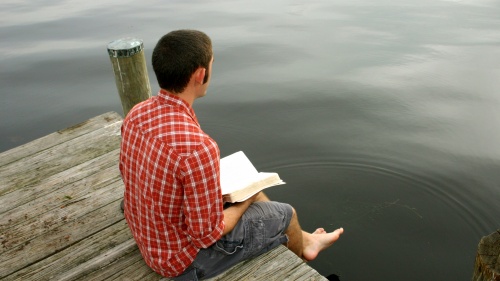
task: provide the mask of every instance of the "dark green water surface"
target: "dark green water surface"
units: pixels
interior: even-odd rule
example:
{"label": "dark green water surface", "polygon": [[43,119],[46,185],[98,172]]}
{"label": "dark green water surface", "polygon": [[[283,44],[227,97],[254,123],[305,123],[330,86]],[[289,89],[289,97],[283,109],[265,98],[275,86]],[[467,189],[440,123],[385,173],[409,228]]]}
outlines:
{"label": "dark green water surface", "polygon": [[[470,280],[479,239],[500,227],[500,2],[487,0],[437,1],[424,0],[244,1],[80,1],[55,0],[37,1],[6,0],[0,3],[0,152],[108,111],[122,112],[106,47],[114,39],[131,36],[143,39],[149,67],[152,48],[160,37],[172,29],[191,28],[203,30],[213,38],[215,57],[212,82],[206,97],[195,102],[195,110],[205,131],[218,141],[223,156],[242,149],[260,171],[277,171],[288,184],[268,190],[271,199],[290,203],[296,208],[303,228],[310,231],[320,226],[330,230],[342,226],[346,230],[341,240],[309,264],[324,275],[337,274],[344,280]],[[149,73],[154,94],[159,90],[151,68]]]}

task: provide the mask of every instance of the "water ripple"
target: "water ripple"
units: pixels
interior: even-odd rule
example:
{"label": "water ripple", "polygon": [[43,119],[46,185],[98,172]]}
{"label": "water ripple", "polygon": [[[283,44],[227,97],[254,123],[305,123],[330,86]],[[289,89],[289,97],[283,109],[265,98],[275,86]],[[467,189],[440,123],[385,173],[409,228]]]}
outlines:
{"label": "water ripple", "polygon": [[[374,188],[379,187],[383,190],[383,184],[396,183],[395,188],[408,189],[413,189],[409,194],[417,193],[422,202],[419,208],[424,208],[427,200],[432,199],[437,201],[442,206],[432,206],[434,211],[441,210],[447,213],[458,215],[462,221],[452,222],[446,222],[453,224],[464,225],[478,235],[481,235],[489,231],[488,225],[491,225],[489,210],[483,210],[473,207],[478,202],[472,202],[470,195],[458,188],[455,182],[450,178],[441,178],[437,176],[425,175],[418,174],[409,170],[402,170],[401,168],[391,167],[385,164],[339,161],[327,160],[329,161],[308,161],[282,164],[273,166],[272,169],[280,172],[280,174],[298,170],[304,171],[308,170],[316,172],[326,169],[330,175],[335,174],[342,174],[347,171],[354,177],[362,178],[370,175],[370,179],[373,175],[382,176],[379,182],[373,182]],[[403,203],[399,197],[379,204],[372,205],[371,209],[368,213],[376,211],[393,206],[398,206],[408,210],[421,219],[425,217],[413,206]],[[367,213],[360,215],[364,217]]]}

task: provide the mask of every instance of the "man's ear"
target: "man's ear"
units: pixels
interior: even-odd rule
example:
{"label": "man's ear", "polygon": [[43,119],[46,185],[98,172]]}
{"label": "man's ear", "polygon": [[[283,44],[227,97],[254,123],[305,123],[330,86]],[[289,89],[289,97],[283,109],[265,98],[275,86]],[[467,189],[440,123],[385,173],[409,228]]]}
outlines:
{"label": "man's ear", "polygon": [[194,75],[195,81],[201,84],[203,84],[206,71],[206,68],[200,67],[195,71]]}

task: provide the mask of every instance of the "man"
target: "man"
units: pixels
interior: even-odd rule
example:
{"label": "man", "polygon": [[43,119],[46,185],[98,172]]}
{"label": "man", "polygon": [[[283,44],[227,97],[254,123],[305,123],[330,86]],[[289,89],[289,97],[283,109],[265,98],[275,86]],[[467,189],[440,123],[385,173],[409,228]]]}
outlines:
{"label": "man", "polygon": [[136,242],[148,266],[163,276],[172,277],[176,280],[195,280],[213,277],[239,262],[259,255],[281,244],[285,244],[300,257],[306,260],[313,260],[320,251],[331,245],[344,232],[342,228],[330,233],[320,228],[313,233],[301,231],[294,209],[290,205],[271,201],[261,192],[243,202],[224,207],[220,188],[219,169],[220,153],[216,142],[202,131],[192,107],[194,101],[205,95],[210,82],[213,59],[211,40],[205,33],[193,30],[178,30],[169,33],[161,38],[153,51],[152,60],[154,70],[161,89],[157,95],[135,106],[123,121],[120,160],[120,169],[125,185],[124,214]]}

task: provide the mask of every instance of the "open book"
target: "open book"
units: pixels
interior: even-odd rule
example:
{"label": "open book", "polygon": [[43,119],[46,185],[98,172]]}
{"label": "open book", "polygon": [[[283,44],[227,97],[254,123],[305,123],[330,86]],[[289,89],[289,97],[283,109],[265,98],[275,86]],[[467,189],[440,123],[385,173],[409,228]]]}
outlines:
{"label": "open book", "polygon": [[284,183],[280,178],[277,173],[262,172],[258,172],[251,162],[242,151],[240,151],[225,157],[220,160],[220,178],[222,193],[225,202],[240,202],[244,201],[253,195],[266,188]]}

